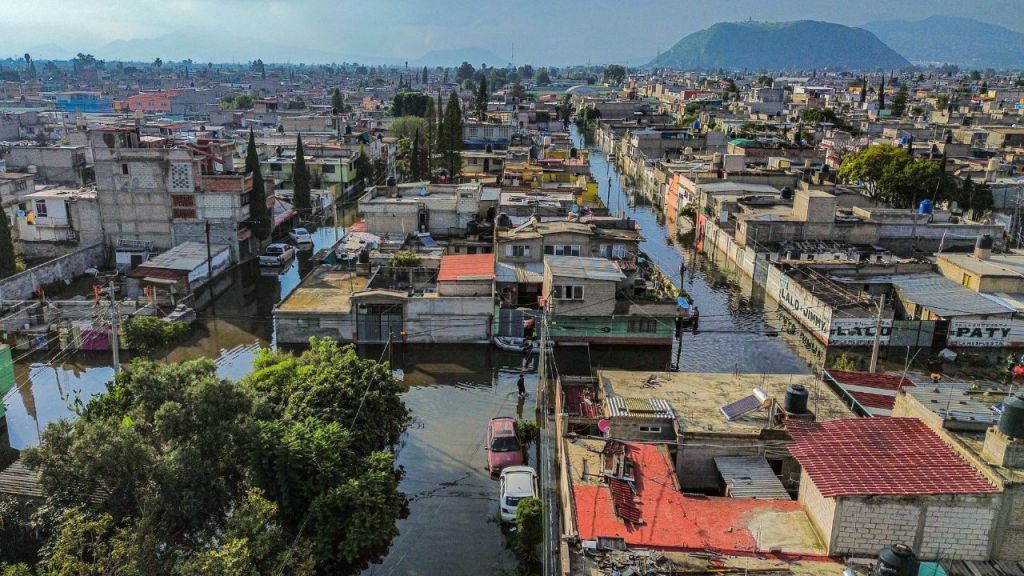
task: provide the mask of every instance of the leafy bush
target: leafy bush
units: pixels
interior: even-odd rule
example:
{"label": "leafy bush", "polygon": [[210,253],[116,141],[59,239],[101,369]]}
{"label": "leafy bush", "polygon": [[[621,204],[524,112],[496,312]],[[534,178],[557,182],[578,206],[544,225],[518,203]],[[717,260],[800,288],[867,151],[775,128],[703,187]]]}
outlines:
{"label": "leafy bush", "polygon": [[521,561],[531,561],[537,558],[537,548],[543,540],[543,506],[541,500],[535,497],[529,497],[519,502],[516,509],[515,520],[516,531],[511,543],[512,550]]}
{"label": "leafy bush", "polygon": [[521,419],[517,421],[517,434],[520,442],[524,447],[528,447],[536,442],[539,437],[539,429],[536,423],[533,420]]}
{"label": "leafy bush", "polygon": [[421,262],[419,256],[416,252],[409,250],[396,252],[392,257],[390,263],[392,267],[407,268],[412,268],[419,267]]}
{"label": "leafy bush", "polygon": [[188,330],[188,325],[178,321],[168,322],[153,316],[139,316],[132,317],[125,321],[122,330],[125,346],[144,354],[149,354],[155,349],[175,343],[184,337]]}

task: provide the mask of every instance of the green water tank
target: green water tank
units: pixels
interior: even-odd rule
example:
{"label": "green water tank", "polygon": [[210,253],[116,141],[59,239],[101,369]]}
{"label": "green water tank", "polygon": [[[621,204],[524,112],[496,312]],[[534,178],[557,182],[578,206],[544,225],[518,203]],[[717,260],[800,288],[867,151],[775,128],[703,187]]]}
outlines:
{"label": "green water tank", "polygon": [[998,427],[1001,432],[1012,438],[1024,438],[1024,399],[1020,395],[1014,394],[1006,398],[1003,402],[1003,410],[999,420]]}

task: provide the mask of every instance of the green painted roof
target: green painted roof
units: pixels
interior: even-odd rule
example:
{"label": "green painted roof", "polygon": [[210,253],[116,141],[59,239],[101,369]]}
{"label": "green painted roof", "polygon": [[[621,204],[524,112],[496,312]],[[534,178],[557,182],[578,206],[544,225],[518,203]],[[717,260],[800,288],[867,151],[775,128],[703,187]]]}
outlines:
{"label": "green painted roof", "polygon": [[730,141],[730,145],[742,148],[761,148],[761,143],[755,140],[741,138],[737,138]]}

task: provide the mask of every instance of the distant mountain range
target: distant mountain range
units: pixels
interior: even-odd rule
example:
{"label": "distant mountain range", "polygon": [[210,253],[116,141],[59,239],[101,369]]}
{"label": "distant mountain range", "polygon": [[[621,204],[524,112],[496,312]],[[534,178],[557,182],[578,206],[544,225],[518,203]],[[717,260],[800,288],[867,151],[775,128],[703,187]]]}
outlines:
{"label": "distant mountain range", "polygon": [[668,51],[651,61],[647,66],[683,69],[761,69],[772,70],[824,68],[857,69],[900,69],[912,67],[910,62],[867,30],[826,22],[802,20],[787,22],[748,22],[719,23],[684,37]]}
{"label": "distant mountain range", "polygon": [[1024,67],[1024,34],[1003,27],[966,18],[943,16],[933,16],[919,21],[892,20],[869,22],[862,27],[872,32],[888,45],[916,63],[951,63],[967,67],[1018,68]]}
{"label": "distant mountain range", "polygon": [[[267,63],[297,63],[320,64],[350,62],[371,65],[404,65],[406,59],[339,53],[288,44],[280,44],[253,38],[242,38],[225,34],[212,35],[205,33],[183,31],[151,38],[139,38],[113,41],[105,45],[79,51],[93,54],[98,59],[109,60],[151,62],[158,57],[165,61],[178,61],[188,59],[205,62],[209,59],[196,56],[216,54],[212,61],[218,63],[251,61],[258,58]],[[409,66],[457,66],[466,60],[478,68],[483,63],[493,67],[505,67],[509,62],[487,49],[476,46],[458,49],[430,51],[418,58],[408,60]],[[70,50],[50,42],[25,50],[37,60],[55,59],[64,60],[73,58],[79,50]]]}

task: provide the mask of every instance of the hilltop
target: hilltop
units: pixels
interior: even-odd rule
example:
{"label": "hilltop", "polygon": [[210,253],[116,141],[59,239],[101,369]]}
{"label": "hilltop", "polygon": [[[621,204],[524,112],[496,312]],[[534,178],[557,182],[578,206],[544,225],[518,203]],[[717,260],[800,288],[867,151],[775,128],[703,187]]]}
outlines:
{"label": "hilltop", "polygon": [[777,70],[797,68],[898,69],[911,67],[910,62],[867,30],[819,21],[802,20],[787,22],[747,22],[719,23],[684,37],[668,51],[651,61],[647,66],[683,69],[770,69]]}

